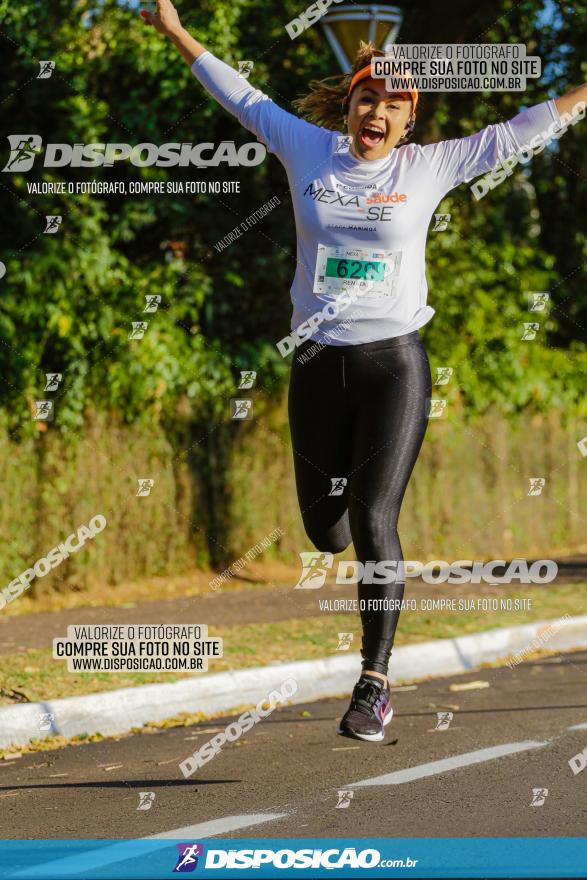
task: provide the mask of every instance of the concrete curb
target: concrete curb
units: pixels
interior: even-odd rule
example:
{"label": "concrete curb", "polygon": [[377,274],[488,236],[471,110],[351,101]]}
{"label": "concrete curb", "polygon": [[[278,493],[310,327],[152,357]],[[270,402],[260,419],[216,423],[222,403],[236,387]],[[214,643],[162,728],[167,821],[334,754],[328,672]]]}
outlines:
{"label": "concrete curb", "polygon": [[[150,721],[160,721],[183,712],[225,713],[238,706],[255,704],[281,685],[286,678],[294,678],[299,685],[293,702],[304,702],[350,692],[356,680],[360,664],[360,654],[340,654],[320,660],[295,662],[207,675],[170,684],[152,684],[89,695],[0,708],[0,747],[24,745],[33,737],[40,738],[56,734],[68,737],[84,733],[119,734]],[[441,639],[394,649],[391,670],[393,684],[424,678],[463,673],[489,662],[541,647],[563,651],[587,647],[587,615],[493,630],[450,639]],[[40,713],[50,713],[55,716],[49,731],[40,731]]]}

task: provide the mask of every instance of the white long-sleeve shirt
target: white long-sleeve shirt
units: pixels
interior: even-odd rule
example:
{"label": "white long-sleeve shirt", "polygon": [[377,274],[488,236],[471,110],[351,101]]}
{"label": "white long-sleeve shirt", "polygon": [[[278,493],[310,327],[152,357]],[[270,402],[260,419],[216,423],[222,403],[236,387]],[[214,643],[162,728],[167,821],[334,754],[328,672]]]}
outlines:
{"label": "white long-sleeve shirt", "polygon": [[[425,325],[436,312],[427,303],[425,250],[428,227],[436,207],[449,190],[493,169],[497,163],[514,154],[561,119],[553,99],[524,110],[509,121],[488,126],[472,136],[425,145],[405,144],[379,160],[360,160],[344,149],[344,134],[313,125],[281,108],[208,50],[193,62],[192,72],[211,95],[282,162],[287,173],[294,208],[297,237],[297,267],[291,290],[293,309],[291,328],[294,332],[319,311],[322,317],[311,334],[313,340],[332,345],[358,344],[404,335]],[[362,282],[345,280],[352,274],[364,279],[379,278],[343,312],[323,308],[341,297],[341,287]]]}

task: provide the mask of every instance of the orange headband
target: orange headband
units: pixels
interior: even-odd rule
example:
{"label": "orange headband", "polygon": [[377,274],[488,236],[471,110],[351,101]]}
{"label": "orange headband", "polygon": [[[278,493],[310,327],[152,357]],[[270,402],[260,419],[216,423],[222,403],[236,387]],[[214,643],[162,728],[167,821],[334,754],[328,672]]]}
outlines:
{"label": "orange headband", "polygon": [[[347,97],[350,96],[352,89],[361,81],[367,78],[371,78],[371,62],[369,65],[361,69],[353,76],[347,93]],[[411,97],[413,107],[412,112],[415,113],[419,95],[417,89],[413,88],[408,91]]]}

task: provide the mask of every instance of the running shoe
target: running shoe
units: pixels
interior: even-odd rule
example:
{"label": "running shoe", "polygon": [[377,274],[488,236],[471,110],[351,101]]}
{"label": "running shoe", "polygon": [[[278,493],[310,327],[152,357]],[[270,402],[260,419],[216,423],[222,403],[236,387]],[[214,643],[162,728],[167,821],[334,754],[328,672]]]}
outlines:
{"label": "running shoe", "polygon": [[368,741],[380,741],[384,739],[384,728],[392,719],[393,711],[390,701],[390,692],[388,687],[383,685],[383,681],[368,676],[362,675],[354,688],[349,708],[342,719],[337,732],[342,735]]}

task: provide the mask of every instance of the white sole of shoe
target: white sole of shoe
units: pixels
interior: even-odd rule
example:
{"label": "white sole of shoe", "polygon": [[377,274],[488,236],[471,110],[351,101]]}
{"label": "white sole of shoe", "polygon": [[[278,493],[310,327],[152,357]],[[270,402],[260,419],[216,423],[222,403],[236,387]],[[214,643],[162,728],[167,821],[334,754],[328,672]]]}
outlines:
{"label": "white sole of shoe", "polygon": [[[385,735],[383,731],[373,734],[360,734],[342,730],[339,726],[337,734],[366,741],[379,742],[383,740]],[[388,725],[392,719],[393,715],[393,709],[390,704],[388,712],[384,718],[383,723],[384,727]]]}

